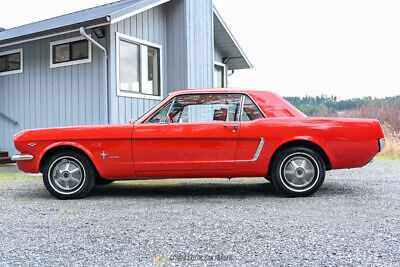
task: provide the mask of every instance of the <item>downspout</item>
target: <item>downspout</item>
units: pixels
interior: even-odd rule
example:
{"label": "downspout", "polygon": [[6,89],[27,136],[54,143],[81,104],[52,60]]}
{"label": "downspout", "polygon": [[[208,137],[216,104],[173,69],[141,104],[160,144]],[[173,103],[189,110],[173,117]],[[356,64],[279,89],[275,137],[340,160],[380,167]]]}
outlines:
{"label": "downspout", "polygon": [[88,35],[85,31],[84,27],[80,27],[80,34],[91,43],[102,51],[104,55],[103,74],[104,89],[103,91],[104,97],[103,95],[104,102],[103,104],[106,111],[106,124],[110,123],[109,108],[109,104],[108,106],[109,101],[108,90],[108,54],[106,48],[104,47],[95,40]]}

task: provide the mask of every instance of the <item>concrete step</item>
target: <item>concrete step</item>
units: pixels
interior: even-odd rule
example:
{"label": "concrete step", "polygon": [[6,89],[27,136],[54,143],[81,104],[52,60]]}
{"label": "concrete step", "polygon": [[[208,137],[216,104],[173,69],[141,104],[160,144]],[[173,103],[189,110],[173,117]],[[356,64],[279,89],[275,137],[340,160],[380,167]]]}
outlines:
{"label": "concrete step", "polygon": [[7,164],[16,163],[9,158],[9,157],[0,157],[0,165]]}

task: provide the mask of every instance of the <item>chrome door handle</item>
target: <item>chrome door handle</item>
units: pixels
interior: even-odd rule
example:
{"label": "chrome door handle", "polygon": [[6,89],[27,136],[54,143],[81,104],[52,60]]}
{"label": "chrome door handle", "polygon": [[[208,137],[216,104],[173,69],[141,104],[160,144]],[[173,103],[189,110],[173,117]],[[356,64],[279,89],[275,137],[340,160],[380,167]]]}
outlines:
{"label": "chrome door handle", "polygon": [[236,131],[238,129],[238,125],[224,125],[225,128],[229,127],[233,127]]}

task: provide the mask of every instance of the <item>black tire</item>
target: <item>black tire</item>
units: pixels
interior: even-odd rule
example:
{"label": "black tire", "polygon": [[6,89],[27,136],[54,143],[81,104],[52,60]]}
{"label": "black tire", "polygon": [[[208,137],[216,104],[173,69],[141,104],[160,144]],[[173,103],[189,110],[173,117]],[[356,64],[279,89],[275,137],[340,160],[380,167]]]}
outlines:
{"label": "black tire", "polygon": [[[281,151],[274,160],[271,171],[273,183],[278,191],[289,197],[306,197],[311,195],[317,191],[324,182],[326,169],[325,164],[319,153],[309,148],[308,147],[297,147],[292,147]],[[296,165],[301,163],[301,165]]]}
{"label": "black tire", "polygon": [[74,151],[64,151],[53,155],[45,162],[43,170],[43,179],[46,189],[54,196],[59,199],[78,199],[83,197],[90,193],[93,188],[96,178],[96,172],[90,160],[84,154]]}

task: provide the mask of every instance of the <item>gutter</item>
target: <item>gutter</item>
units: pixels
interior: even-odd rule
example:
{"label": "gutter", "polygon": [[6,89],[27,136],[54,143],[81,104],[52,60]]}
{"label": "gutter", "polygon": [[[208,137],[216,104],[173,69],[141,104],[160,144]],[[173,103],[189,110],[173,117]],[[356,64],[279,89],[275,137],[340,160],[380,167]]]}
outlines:
{"label": "gutter", "polygon": [[108,85],[108,56],[107,49],[100,44],[86,33],[84,27],[81,27],[79,30],[80,34],[86,39],[103,52],[104,56],[103,73],[104,91],[103,89],[104,109],[107,111],[106,116],[106,123],[109,124],[110,122],[109,107],[108,102],[109,104]]}

